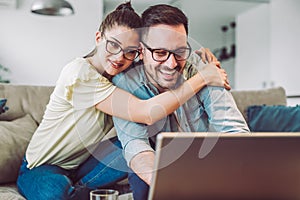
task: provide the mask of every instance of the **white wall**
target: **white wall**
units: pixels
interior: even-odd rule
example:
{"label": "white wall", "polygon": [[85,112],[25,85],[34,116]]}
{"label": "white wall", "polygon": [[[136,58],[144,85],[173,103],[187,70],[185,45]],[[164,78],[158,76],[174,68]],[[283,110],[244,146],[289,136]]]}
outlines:
{"label": "white wall", "polygon": [[300,95],[299,79],[300,69],[300,65],[297,60],[299,56],[300,36],[300,0],[271,0],[271,4],[258,7],[242,14],[237,17],[237,41],[238,47],[237,51],[236,74],[236,83],[237,89],[259,89],[263,88],[263,81],[267,82],[266,87],[280,86],[284,87],[288,95]]}
{"label": "white wall", "polygon": [[300,52],[300,0],[273,0],[271,7],[271,50],[271,64],[272,68],[271,73],[272,81],[274,81],[275,85],[283,86],[286,90],[288,95],[300,95],[300,86],[299,82],[300,74],[300,64],[299,60]]}
{"label": "white wall", "polygon": [[[225,45],[230,52],[231,48],[231,45],[235,43],[235,32],[236,28],[234,29],[230,26],[231,22],[235,22],[235,16],[239,13],[243,12],[252,8],[256,7],[261,4],[257,2],[249,1],[207,0],[183,0],[179,1],[172,1],[175,2],[180,2],[180,7],[185,13],[189,19],[189,27],[190,31],[189,36],[194,40],[198,42],[198,47],[201,45],[208,48],[218,56],[220,54],[219,50]],[[235,59],[231,58],[230,60],[222,61],[221,65],[226,71],[232,88],[235,88]],[[229,29],[225,34],[223,33],[221,27],[226,25]],[[238,27],[241,24],[237,24]]]}
{"label": "white wall", "polygon": [[247,89],[258,89],[269,87],[270,83],[269,84],[270,76],[269,78],[270,70],[270,15],[269,4],[264,4],[259,6],[241,14],[237,16],[236,20],[237,22],[236,38],[237,46],[237,52],[235,70],[235,83],[236,89],[240,90]]}
{"label": "white wall", "polygon": [[102,0],[69,0],[75,11],[75,15],[66,17],[48,16],[35,15],[30,12],[30,8],[32,1],[21,1],[17,9],[0,9],[0,63],[11,70],[10,77],[11,83],[18,84],[41,85],[54,85],[63,66],[76,57],[84,55],[94,48],[94,37],[102,19],[102,15],[103,7]]}

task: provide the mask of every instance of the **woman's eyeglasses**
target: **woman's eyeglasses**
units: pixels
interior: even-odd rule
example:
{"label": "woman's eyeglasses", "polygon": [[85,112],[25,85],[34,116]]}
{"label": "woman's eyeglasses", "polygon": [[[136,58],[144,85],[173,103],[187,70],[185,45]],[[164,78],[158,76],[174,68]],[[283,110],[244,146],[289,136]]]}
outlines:
{"label": "woman's eyeglasses", "polygon": [[115,55],[120,53],[122,50],[124,58],[131,61],[135,60],[140,54],[140,50],[138,49],[132,49],[130,48],[124,49],[116,42],[106,39],[106,51],[110,53]]}
{"label": "woman's eyeglasses", "polygon": [[158,62],[164,62],[168,60],[171,54],[173,54],[175,59],[178,61],[182,61],[187,59],[190,56],[191,52],[191,48],[189,44],[190,43],[187,43],[187,47],[179,48],[174,50],[160,49],[155,49],[151,48],[146,44],[143,42],[142,42],[147,49],[152,53],[152,59]]}

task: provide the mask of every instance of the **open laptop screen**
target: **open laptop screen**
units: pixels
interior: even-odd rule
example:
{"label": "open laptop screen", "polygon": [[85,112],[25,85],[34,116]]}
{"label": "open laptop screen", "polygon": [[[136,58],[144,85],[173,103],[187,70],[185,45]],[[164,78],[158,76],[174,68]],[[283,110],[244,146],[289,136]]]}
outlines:
{"label": "open laptop screen", "polygon": [[217,133],[161,133],[157,138],[155,169],[159,169],[154,171],[152,184],[150,188],[149,199],[159,200],[170,199],[194,199],[215,200],[220,199],[224,200],[267,199],[279,200],[300,199],[300,133],[274,133],[226,134],[222,135]]}

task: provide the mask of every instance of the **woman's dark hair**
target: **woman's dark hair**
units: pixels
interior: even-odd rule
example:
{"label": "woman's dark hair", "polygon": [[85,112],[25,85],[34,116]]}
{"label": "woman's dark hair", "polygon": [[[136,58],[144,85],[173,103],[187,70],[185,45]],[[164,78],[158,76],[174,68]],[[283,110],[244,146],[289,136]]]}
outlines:
{"label": "woman's dark hair", "polygon": [[151,26],[160,24],[173,25],[178,25],[183,24],[184,27],[186,31],[186,34],[188,34],[188,19],[184,13],[179,8],[172,6],[164,4],[160,4],[152,6],[151,6],[142,13],[142,23],[145,28],[143,30],[143,36],[147,31],[147,27],[151,27]]}
{"label": "woman's dark hair", "polygon": [[[101,36],[104,36],[105,31],[110,29],[114,26],[125,26],[133,29],[137,29],[141,27],[142,25],[141,19],[139,15],[136,13],[132,7],[130,2],[126,2],[124,3],[119,5],[115,10],[108,14],[102,22],[99,28],[100,34],[101,32]],[[93,56],[96,52],[96,47],[94,50],[84,57],[85,58]]]}
{"label": "woman's dark hair", "polygon": [[140,28],[142,25],[140,16],[136,13],[132,7],[130,2],[126,2],[126,3],[121,4],[112,12],[108,14],[101,24],[99,31],[100,31],[102,36],[106,30],[111,28],[115,25],[126,26],[133,29],[136,28]]}

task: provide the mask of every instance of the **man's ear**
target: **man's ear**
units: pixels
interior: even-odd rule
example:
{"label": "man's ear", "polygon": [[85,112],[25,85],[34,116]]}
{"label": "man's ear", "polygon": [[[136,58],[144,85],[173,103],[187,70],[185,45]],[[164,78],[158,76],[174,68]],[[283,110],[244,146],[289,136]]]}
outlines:
{"label": "man's ear", "polygon": [[101,32],[99,31],[96,32],[95,41],[97,45],[102,41],[102,39]]}

